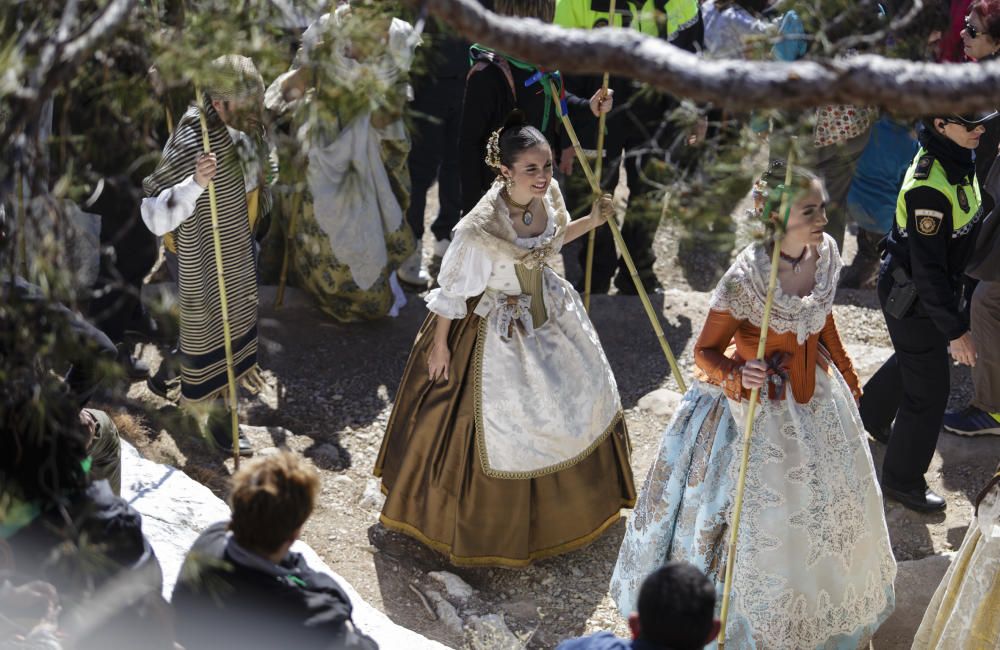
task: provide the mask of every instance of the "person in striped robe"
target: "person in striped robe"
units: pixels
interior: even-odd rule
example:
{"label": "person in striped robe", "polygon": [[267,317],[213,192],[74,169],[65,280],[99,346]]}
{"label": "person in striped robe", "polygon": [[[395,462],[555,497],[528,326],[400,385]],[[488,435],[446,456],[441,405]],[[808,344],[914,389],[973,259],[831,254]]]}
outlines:
{"label": "person in striped robe", "polygon": [[[181,393],[183,402],[193,408],[217,446],[231,451],[228,409],[237,405],[220,406],[227,395],[227,375],[222,313],[207,187],[210,180],[215,184],[224,278],[236,379],[250,388],[257,383],[257,285],[250,210],[266,209],[269,199],[261,170],[270,169],[261,123],[264,82],[250,58],[230,54],[214,61],[211,83],[206,88],[203,106],[190,105],[168,141],[156,170],[142,182],[147,196],[140,211],[148,228],[160,237],[172,231],[176,247],[180,316]],[[236,144],[247,139],[259,143],[257,161],[248,161]],[[199,112],[205,111],[212,154],[204,154]],[[239,453],[252,454],[250,443],[240,434]]]}

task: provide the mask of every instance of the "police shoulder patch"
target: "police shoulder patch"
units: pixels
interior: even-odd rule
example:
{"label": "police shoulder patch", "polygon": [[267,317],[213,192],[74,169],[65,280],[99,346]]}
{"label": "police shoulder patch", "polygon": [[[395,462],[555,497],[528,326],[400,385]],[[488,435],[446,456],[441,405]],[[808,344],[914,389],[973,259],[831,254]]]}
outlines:
{"label": "police shoulder patch", "polygon": [[914,178],[920,180],[925,180],[929,177],[934,160],[934,156],[930,154],[927,154],[919,158],[916,169],[914,172]]}
{"label": "police shoulder patch", "polygon": [[938,233],[945,214],[939,210],[925,209],[916,209],[914,212],[916,230],[920,235],[932,236]]}

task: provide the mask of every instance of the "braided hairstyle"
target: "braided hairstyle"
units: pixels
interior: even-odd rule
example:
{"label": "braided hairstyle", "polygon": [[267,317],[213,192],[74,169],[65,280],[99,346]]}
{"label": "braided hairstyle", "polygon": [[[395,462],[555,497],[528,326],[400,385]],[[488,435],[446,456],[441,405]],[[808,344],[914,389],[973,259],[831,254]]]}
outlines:
{"label": "braided hairstyle", "polygon": [[540,145],[550,145],[544,135],[536,128],[528,124],[524,112],[520,110],[514,110],[507,117],[502,127],[493,133],[487,146],[486,162],[499,176],[501,172],[501,165],[511,167],[524,151]]}
{"label": "braided hairstyle", "polygon": [[[789,204],[795,200],[801,193],[809,191],[815,181],[822,179],[813,172],[800,166],[793,166],[791,172],[791,183],[789,188],[784,185],[787,169],[787,163],[781,159],[774,159],[770,163],[768,168],[754,185],[752,195],[754,202],[753,216],[765,222],[765,227],[768,234],[773,234],[776,228],[775,222],[771,219],[771,215],[779,211],[784,194],[790,190]],[[782,221],[785,215],[780,215]]]}

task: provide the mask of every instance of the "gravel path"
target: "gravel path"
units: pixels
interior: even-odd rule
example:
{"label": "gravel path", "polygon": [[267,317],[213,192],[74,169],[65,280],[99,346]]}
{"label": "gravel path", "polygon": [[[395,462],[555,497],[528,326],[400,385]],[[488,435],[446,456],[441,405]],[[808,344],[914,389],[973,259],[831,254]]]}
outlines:
{"label": "gravel path", "polygon": [[[606,628],[626,634],[625,624],[605,592],[624,529],[624,520],[586,549],[523,569],[453,569],[442,557],[401,535],[386,531],[377,522],[381,499],[371,472],[410,345],[427,312],[416,294],[398,318],[346,326],[331,322],[309,304],[308,298],[293,289],[280,310],[272,308],[273,287],[262,290],[262,366],[267,369],[268,390],[241,403],[242,421],[250,424],[250,438],[261,454],[282,446],[307,454],[323,472],[321,502],[302,535],[329,565],[350,581],[368,602],[386,612],[396,622],[454,647],[493,648],[550,648],[564,638]],[[639,399],[658,388],[676,389],[637,297],[595,295],[591,314],[618,379],[634,449],[633,469],[640,485],[668,418],[639,408]],[[970,500],[993,470],[1000,453],[1000,438],[964,439],[943,433],[931,472],[932,485],[949,499],[947,514],[923,517],[890,503],[885,507],[897,559],[904,561],[940,555],[958,548],[971,515]],[[665,223],[657,236],[658,274],[667,290],[652,297],[669,341],[688,378],[691,374],[691,346],[707,311],[709,288],[726,263],[680,241],[676,229]],[[153,408],[147,422],[154,433],[135,441],[146,456],[178,466],[222,495],[232,465],[198,439],[179,412],[135,383],[128,396]],[[871,374],[890,352],[885,328],[871,291],[847,291],[840,293],[834,313],[864,379]],[[876,641],[877,648],[906,648],[918,618],[910,611]],[[963,405],[970,392],[968,371],[953,369],[953,405]],[[940,562],[917,576],[924,576],[912,610],[943,571]],[[471,593],[445,584],[429,574],[441,571],[452,572],[473,588]],[[159,353],[147,346],[142,352],[155,369]],[[872,450],[878,467],[883,449],[873,441]],[[677,253],[687,245],[679,264]]]}

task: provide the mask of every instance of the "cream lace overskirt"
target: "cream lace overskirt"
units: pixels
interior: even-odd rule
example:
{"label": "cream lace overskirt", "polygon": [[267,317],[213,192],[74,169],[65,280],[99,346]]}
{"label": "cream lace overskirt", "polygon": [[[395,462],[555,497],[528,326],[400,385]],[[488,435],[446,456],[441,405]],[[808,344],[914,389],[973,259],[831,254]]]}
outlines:
{"label": "cream lace overskirt", "polygon": [[486,474],[497,477],[528,478],[557,471],[578,461],[602,442],[620,417],[621,405],[616,382],[595,330],[583,307],[580,297],[568,282],[546,266],[543,270],[543,296],[531,296],[532,300],[544,298],[547,320],[530,331],[515,323],[509,337],[502,336],[496,321],[504,318],[502,309],[491,309],[480,333],[482,347],[480,394],[481,412],[476,414],[480,454]]}
{"label": "cream lace overskirt", "polygon": [[[894,607],[893,583],[896,571],[883,513],[881,496],[860,418],[846,383],[837,371],[817,369],[816,391],[809,404],[763,399],[755,418],[736,560],[731,610],[727,627],[727,645],[734,648],[788,649],[821,648],[853,649],[863,647]],[[611,583],[611,592],[623,613],[634,611],[640,583],[647,574],[668,560],[685,560],[706,571],[722,591],[732,505],[739,468],[743,404],[727,401],[718,388],[697,382],[688,392],[666,431],[627,528]]]}
{"label": "cream lace overskirt", "polygon": [[954,648],[969,650],[1000,650],[1000,488],[994,488],[980,505],[978,517],[973,519],[962,544],[931,600],[914,640],[912,650],[948,650]]}

